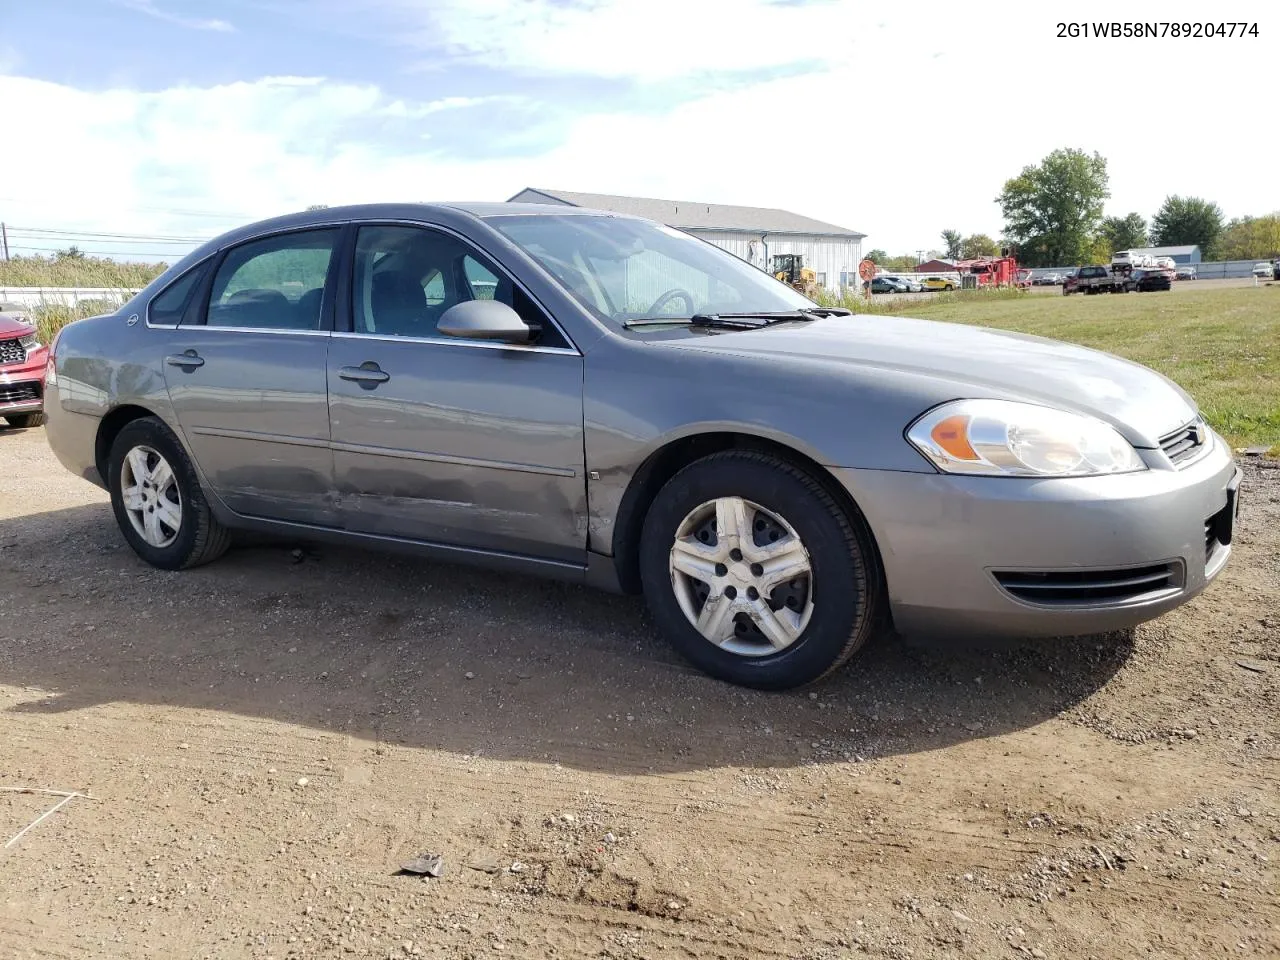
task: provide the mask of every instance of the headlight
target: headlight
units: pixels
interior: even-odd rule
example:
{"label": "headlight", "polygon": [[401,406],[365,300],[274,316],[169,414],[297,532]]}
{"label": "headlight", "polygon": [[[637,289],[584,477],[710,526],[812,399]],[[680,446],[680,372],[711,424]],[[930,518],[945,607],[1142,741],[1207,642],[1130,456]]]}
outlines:
{"label": "headlight", "polygon": [[41,344],[37,334],[33,332],[19,338],[20,344],[28,353],[40,348]]}
{"label": "headlight", "polygon": [[1032,404],[995,400],[963,400],[944,404],[926,413],[907,429],[907,439],[942,472],[999,476],[1036,477],[1075,477],[1132,472],[1147,469],[1135,450],[1112,426],[1093,418]]}

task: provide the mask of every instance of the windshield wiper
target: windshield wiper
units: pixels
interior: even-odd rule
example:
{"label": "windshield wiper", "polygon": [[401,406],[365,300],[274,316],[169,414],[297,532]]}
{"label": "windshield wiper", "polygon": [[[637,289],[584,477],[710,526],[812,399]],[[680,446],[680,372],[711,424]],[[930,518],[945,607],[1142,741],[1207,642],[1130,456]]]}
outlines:
{"label": "windshield wiper", "polygon": [[[690,317],[646,318],[624,321],[623,326],[629,328],[665,325],[681,325],[735,329],[755,329],[783,322],[799,320],[811,320],[822,314],[807,309],[803,311],[697,313]],[[813,308],[818,312],[824,308]]]}
{"label": "windshield wiper", "polygon": [[818,306],[812,307],[800,308],[802,312],[810,316],[823,318],[835,316],[854,316],[853,311],[839,307],[827,307]]}

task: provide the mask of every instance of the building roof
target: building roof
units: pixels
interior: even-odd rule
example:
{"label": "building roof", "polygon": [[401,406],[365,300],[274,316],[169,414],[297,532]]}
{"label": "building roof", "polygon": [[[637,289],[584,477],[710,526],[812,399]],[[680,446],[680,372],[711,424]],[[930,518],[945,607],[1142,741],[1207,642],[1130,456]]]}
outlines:
{"label": "building roof", "polygon": [[757,233],[796,234],[846,237],[850,239],[863,239],[865,234],[836,225],[778,209],[597,194],[527,187],[510,200],[565,204],[643,217],[685,230],[738,231]]}
{"label": "building roof", "polygon": [[1131,248],[1129,252],[1150,256],[1168,256],[1189,255],[1199,249],[1198,245],[1181,245],[1177,246],[1154,247],[1136,248]]}

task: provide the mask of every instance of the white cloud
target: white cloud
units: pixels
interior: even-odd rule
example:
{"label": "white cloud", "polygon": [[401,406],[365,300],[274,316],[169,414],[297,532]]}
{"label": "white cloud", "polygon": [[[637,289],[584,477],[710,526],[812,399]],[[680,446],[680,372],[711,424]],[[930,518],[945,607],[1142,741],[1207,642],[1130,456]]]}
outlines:
{"label": "white cloud", "polygon": [[755,72],[801,63],[836,62],[849,53],[849,42],[862,15],[855,0],[823,0],[813,4],[779,3],[768,0],[733,0],[732,5],[692,0],[450,0],[372,0],[406,27],[396,38],[430,53],[504,70],[530,73],[658,80],[729,71]]}
{"label": "white cloud", "polygon": [[526,98],[510,95],[492,95],[475,97],[453,96],[422,103],[409,103],[402,99],[398,99],[378,108],[376,112],[378,116],[401,118],[421,118],[444,111],[498,104],[514,104],[524,102]]}
{"label": "white cloud", "polygon": [[224,20],[182,16],[158,7],[154,0],[114,0],[119,5],[175,25],[191,29],[219,32],[231,32],[235,29],[232,24]]}
{"label": "white cloud", "polygon": [[[1219,203],[1229,217],[1280,207],[1271,166],[1273,130],[1260,97],[1272,86],[1264,47],[1252,40],[1144,41],[1056,40],[1053,14],[1008,20],[993,32],[990,18],[929,19],[890,13],[860,26],[847,61],[820,72],[711,92],[657,114],[585,111],[571,121],[557,145],[534,156],[460,160],[436,132],[442,111],[461,111],[484,131],[492,98],[459,96],[424,102],[389,96],[376,86],[297,77],[151,91],[89,91],[33,80],[0,77],[7,129],[38,132],[23,140],[35,147],[4,154],[5,184],[21,184],[20,204],[5,203],[6,217],[33,226],[70,226],[137,233],[213,233],[232,221],[164,214],[165,210],[221,212],[251,219],[322,203],[447,199],[498,200],[529,186],[780,207],[867,232],[870,244],[895,252],[936,246],[943,227],[1000,236],[1001,219],[994,199],[1005,180],[1059,146],[1096,150],[1109,159],[1113,196],[1108,212],[1153,214],[1167,193],[1201,195]],[[1108,95],[1113,86],[1137,92],[1128,104]],[[708,40],[711,61],[728,62]],[[17,187],[0,185],[0,195],[13,198]],[[530,123],[543,111],[529,99]],[[1185,5],[1174,3],[1166,15],[1181,16]],[[1083,108],[1090,121],[1072,122]]]}

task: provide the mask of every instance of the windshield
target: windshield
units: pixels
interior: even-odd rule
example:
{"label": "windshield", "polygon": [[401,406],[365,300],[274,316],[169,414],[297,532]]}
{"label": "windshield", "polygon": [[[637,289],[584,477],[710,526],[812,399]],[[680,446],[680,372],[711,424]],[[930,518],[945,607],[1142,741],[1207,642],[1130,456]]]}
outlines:
{"label": "windshield", "polygon": [[686,319],[703,314],[777,313],[814,307],[813,302],[761,270],[723,250],[680,231],[648,221],[615,217],[571,214],[567,215],[519,215],[488,218],[487,222],[513,241],[549,271],[578,301],[599,318],[615,322],[652,318]]}

